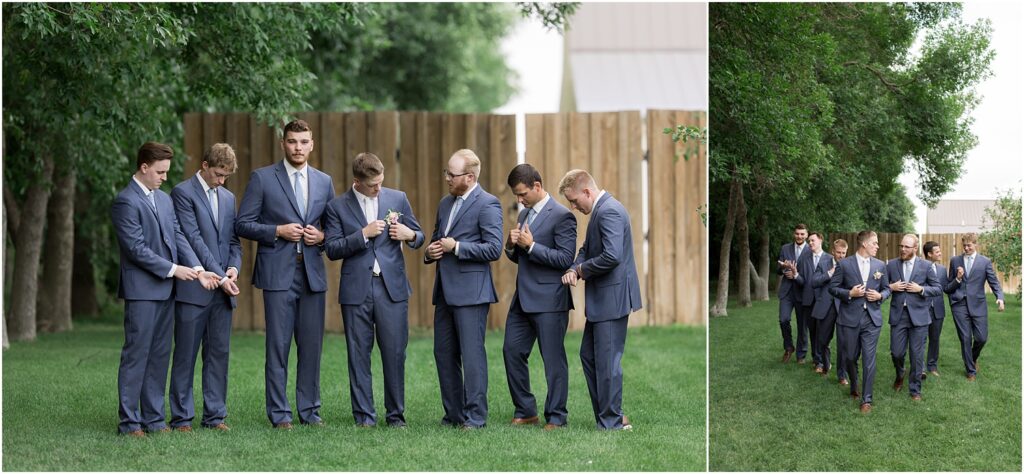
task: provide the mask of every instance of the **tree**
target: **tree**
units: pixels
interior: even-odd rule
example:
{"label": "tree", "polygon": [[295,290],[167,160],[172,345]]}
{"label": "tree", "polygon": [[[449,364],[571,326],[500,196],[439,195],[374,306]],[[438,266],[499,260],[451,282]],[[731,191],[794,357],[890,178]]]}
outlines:
{"label": "tree", "polygon": [[[1000,194],[994,205],[986,209],[985,213],[984,226],[985,231],[981,234],[980,239],[985,247],[985,252],[996,264],[999,272],[1011,277],[1015,276],[1021,277],[1022,244],[1021,240],[1022,204],[1021,199],[1012,189]],[[1017,298],[1021,299],[1021,283],[1019,279],[1016,290]]]}

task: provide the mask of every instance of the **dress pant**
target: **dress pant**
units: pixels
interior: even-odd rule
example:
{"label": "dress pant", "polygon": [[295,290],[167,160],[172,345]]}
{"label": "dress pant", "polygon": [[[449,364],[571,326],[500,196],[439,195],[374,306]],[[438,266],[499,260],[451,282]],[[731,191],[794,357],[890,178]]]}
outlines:
{"label": "dress pant", "polygon": [[165,428],[164,395],[172,343],[172,330],[174,303],[173,298],[164,301],[125,300],[125,317],[124,321],[125,341],[122,348],[118,372],[119,432],[126,433],[139,430],[155,431]]}
{"label": "dress pant", "polygon": [[[816,351],[819,355],[819,364],[827,371],[832,368],[832,363],[830,345],[836,330],[836,320],[837,314],[834,306],[830,306],[824,318],[820,320],[816,320]],[[838,364],[840,375],[845,373],[842,363]],[[837,352],[842,360],[841,353],[841,348]],[[837,346],[841,345],[837,341]]]}
{"label": "dress pant", "polygon": [[926,367],[928,371],[937,371],[941,333],[944,319],[935,319],[933,315],[932,323],[928,326],[928,342]]}
{"label": "dress pant", "polygon": [[892,359],[897,378],[903,378],[907,375],[904,365],[906,353],[909,345],[911,365],[909,379],[909,391],[911,395],[919,395],[921,390],[921,373],[924,368],[924,352],[928,326],[913,326],[909,315],[905,315],[898,324],[891,326],[890,339],[890,347]]}
{"label": "dress pant", "polygon": [[623,429],[622,395],[622,368],[621,363],[624,351],[628,320],[628,315],[614,320],[598,322],[586,321],[580,352],[583,371],[587,384],[598,429],[612,430]]}
{"label": "dress pant", "polygon": [[408,339],[408,300],[397,302],[392,300],[381,277],[372,277],[370,290],[362,305],[341,305],[345,330],[352,411],[356,424],[375,425],[377,420],[373,397],[371,367],[371,355],[375,339],[380,348],[384,382],[385,419],[388,424],[404,423],[404,372]]}
{"label": "dress pant", "polygon": [[195,366],[201,345],[203,360],[202,371],[203,413],[202,426],[211,427],[223,423],[227,416],[226,401],[230,340],[232,324],[232,310],[229,297],[218,289],[207,307],[181,302],[176,303],[175,316],[173,364],[171,374],[169,395],[172,427],[190,426],[195,415],[193,389]]}
{"label": "dress pant", "polygon": [[487,418],[487,359],[484,344],[489,303],[466,306],[450,306],[442,302],[435,306],[434,323],[434,355],[437,368],[444,414],[442,425],[463,425],[476,428],[485,426]]}
{"label": "dress pant", "polygon": [[[779,307],[780,327],[782,335],[784,350],[790,351],[795,350],[798,359],[803,359],[806,355],[808,343],[808,336],[807,319],[810,314],[803,311],[803,305],[798,302],[795,302],[787,298],[780,300]],[[797,322],[797,339],[795,349],[792,335],[791,316],[795,309]]]}
{"label": "dress pant", "polygon": [[975,363],[987,341],[988,334],[987,316],[971,315],[965,300],[950,306],[961,347],[961,353],[967,375],[977,375],[977,368]]}
{"label": "dress pant", "polygon": [[808,342],[812,356],[812,360],[815,366],[822,366],[822,362],[820,349],[817,343],[817,337],[818,325],[820,321],[811,316],[813,308],[813,306],[802,305],[802,310],[804,314],[805,325],[806,325],[809,337]]}
{"label": "dress pant", "polygon": [[564,340],[568,324],[568,312],[527,313],[523,311],[517,297],[513,302],[507,317],[503,347],[503,356],[510,393],[515,409],[514,418],[528,418],[538,415],[535,397],[531,391],[528,361],[535,341],[538,343],[545,370],[547,386],[547,394],[544,407],[544,417],[547,423],[558,425],[566,425],[567,419],[568,371]]}
{"label": "dress pant", "polygon": [[319,410],[321,406],[319,379],[325,316],[325,293],[311,291],[303,264],[298,261],[292,285],[288,290],[276,291],[263,290],[266,327],[266,351],[265,380],[267,415],[273,425],[292,421],[292,411],[287,398],[288,360],[292,339],[295,339],[297,351],[296,402],[300,423],[316,423],[321,421]]}
{"label": "dress pant", "polygon": [[858,327],[839,326],[843,332],[842,339],[844,348],[842,352],[847,365],[847,372],[850,378],[850,385],[851,393],[858,391],[858,376],[857,362],[858,354],[862,358],[863,378],[861,386],[861,403],[872,403],[873,385],[876,369],[876,358],[877,345],[881,330],[881,326],[875,326],[866,309],[864,309]]}

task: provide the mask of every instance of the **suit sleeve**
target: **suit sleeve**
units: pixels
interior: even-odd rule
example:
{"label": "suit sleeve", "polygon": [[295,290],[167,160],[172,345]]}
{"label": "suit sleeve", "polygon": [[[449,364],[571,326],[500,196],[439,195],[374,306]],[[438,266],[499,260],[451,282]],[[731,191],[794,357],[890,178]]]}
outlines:
{"label": "suit sleeve", "polygon": [[459,251],[458,260],[485,262],[499,260],[502,250],[502,234],[503,226],[501,205],[497,199],[492,197],[481,209],[478,218],[478,222],[481,238],[480,242],[459,242]]}
{"label": "suit sleeve", "polygon": [[889,286],[890,282],[887,270],[882,272],[881,284],[882,290],[880,293],[882,297],[879,303],[883,302],[890,297],[892,292]]}
{"label": "suit sleeve", "polygon": [[[241,271],[242,255],[240,240],[237,234],[231,228],[231,236],[229,246],[230,250],[229,251],[228,267],[234,267],[236,270]],[[230,202],[231,210],[235,209],[234,200],[233,197]]]}
{"label": "suit sleeve", "polygon": [[276,234],[276,225],[264,224],[260,222],[264,196],[263,187],[259,173],[255,170],[250,176],[250,180],[245,191],[236,220],[235,231],[238,236],[269,245],[274,245]]}
{"label": "suit sleeve", "polygon": [[218,268],[215,264],[212,270],[208,267],[204,266],[199,259],[190,244],[180,225],[175,213],[171,213],[175,235],[177,250],[177,259],[179,264],[191,267],[202,266],[207,270],[218,274]]}
{"label": "suit sleeve", "polygon": [[357,226],[356,230],[348,235],[344,235],[344,228],[339,208],[341,204],[339,200],[332,200],[326,207],[323,217],[325,237],[324,244],[325,252],[329,259],[334,260],[345,259],[366,251],[370,245],[364,238],[361,228]]}
{"label": "suit sleeve", "polygon": [[178,223],[190,246],[200,263],[205,269],[219,274],[223,272],[202,236],[200,231],[195,213],[194,203],[187,197],[181,188],[176,187],[172,190],[171,195]]}
{"label": "suit sleeve", "polygon": [[830,280],[827,271],[820,267],[820,264],[819,267],[816,267],[812,279],[811,283],[813,288],[817,288],[826,287]]}
{"label": "suit sleeve", "polygon": [[138,266],[145,269],[161,279],[167,278],[174,263],[156,254],[146,243],[141,223],[139,219],[139,209],[134,207],[125,199],[118,197],[114,202],[111,209],[112,223],[120,246],[131,261]]}
{"label": "suit sleeve", "polygon": [[[784,275],[784,271],[782,265],[781,265],[777,263],[777,267],[776,272],[779,275]],[[779,256],[779,260],[783,260],[784,256],[784,253],[785,245],[784,245],[780,247]]]}
{"label": "suit sleeve", "polygon": [[834,297],[839,298],[844,301],[850,301],[850,289],[842,288],[842,284],[844,277],[843,267],[839,261],[836,265],[836,269],[829,283],[828,292]]}
{"label": "suit sleeve", "polygon": [[929,297],[939,296],[944,294],[937,276],[929,268],[926,272],[926,282],[923,288],[922,296]]}
{"label": "suit sleeve", "polygon": [[[436,215],[435,224],[433,232],[430,241],[430,243],[440,240],[441,236],[441,224],[440,226],[441,218],[441,207],[439,202],[438,209]],[[425,251],[423,260],[425,264],[431,264],[436,262],[438,260],[431,260]]]}
{"label": "suit sleeve", "polygon": [[997,300],[1004,300],[1004,296],[993,266],[991,260],[988,260],[986,266],[986,278],[989,286]]}
{"label": "suit sleeve", "polygon": [[591,225],[598,225],[600,230],[600,236],[603,249],[601,254],[591,257],[580,263],[581,271],[584,279],[608,273],[621,263],[623,256],[623,229],[630,224],[617,207],[607,206],[596,223],[592,221]]}
{"label": "suit sleeve", "polygon": [[797,265],[798,273],[793,282],[802,287],[810,280],[809,278],[805,279],[806,271],[800,271],[801,267],[807,265],[801,265],[799,261]]}
{"label": "suit sleeve", "polygon": [[573,252],[576,240],[576,217],[570,213],[566,213],[556,226],[554,231],[555,247],[551,248],[535,242],[532,252],[524,254],[529,260],[534,261],[548,267],[563,271],[571,267],[573,262]]}
{"label": "suit sleeve", "polygon": [[953,260],[951,260],[948,270],[948,283],[944,291],[948,294],[954,293],[958,289],[962,282],[956,280],[956,267]]}
{"label": "suit sleeve", "polygon": [[402,216],[399,220],[408,227],[415,233],[415,237],[413,241],[407,243],[410,248],[417,249],[421,247],[425,241],[425,236],[419,223],[414,214],[406,194],[403,191],[402,196],[403,205]]}

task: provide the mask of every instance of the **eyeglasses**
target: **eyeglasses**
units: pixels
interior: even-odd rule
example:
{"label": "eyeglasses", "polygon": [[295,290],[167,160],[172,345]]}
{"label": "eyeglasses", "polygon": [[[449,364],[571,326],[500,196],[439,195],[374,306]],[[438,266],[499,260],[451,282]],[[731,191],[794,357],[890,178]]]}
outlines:
{"label": "eyeglasses", "polygon": [[448,171],[446,168],[442,173],[442,176],[447,179],[452,179],[470,174],[470,173],[453,174]]}

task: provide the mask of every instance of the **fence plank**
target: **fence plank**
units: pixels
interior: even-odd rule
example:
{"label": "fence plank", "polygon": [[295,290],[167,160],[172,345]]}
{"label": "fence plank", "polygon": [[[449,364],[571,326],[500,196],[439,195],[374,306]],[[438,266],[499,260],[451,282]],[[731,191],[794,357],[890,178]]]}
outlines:
{"label": "fence plank", "polygon": [[[514,197],[507,183],[507,176],[511,169],[517,164],[515,128],[515,115],[493,115],[487,121],[486,129],[487,135],[481,142],[486,142],[489,150],[489,190],[502,202],[503,218],[503,238],[508,235],[518,216],[518,208]],[[504,327],[512,297],[514,296],[517,265],[506,258],[503,251],[498,260],[491,265],[495,278],[495,284],[499,301],[492,305],[488,322],[491,329]]]}
{"label": "fence plank", "polygon": [[648,112],[648,133],[650,200],[651,214],[649,244],[651,256],[649,278],[651,293],[651,315],[656,324],[662,324],[673,318],[676,307],[675,282],[675,231],[672,221],[679,216],[675,208],[673,173],[674,147],[669,137],[661,134],[662,128],[675,126],[672,112],[654,110]]}
{"label": "fence plank", "polygon": [[[322,113],[320,119],[320,126],[317,131],[316,148],[319,148],[320,164],[319,169],[332,177],[334,192],[336,196],[348,190],[351,185],[351,181],[345,181],[345,171],[349,166],[350,159],[345,155],[344,113]],[[340,290],[340,282],[341,260],[332,261],[325,256],[326,264],[326,274],[328,290],[325,299],[325,330],[331,332],[343,332],[343,326],[340,306],[337,302],[337,296]]]}

